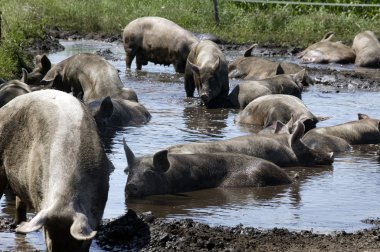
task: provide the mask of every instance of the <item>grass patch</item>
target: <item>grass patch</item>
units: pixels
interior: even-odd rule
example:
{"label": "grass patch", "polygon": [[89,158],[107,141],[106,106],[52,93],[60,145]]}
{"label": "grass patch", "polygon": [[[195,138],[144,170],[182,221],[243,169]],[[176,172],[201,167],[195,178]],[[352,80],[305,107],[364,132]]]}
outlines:
{"label": "grass patch", "polygon": [[[177,23],[190,31],[202,33],[213,33],[225,41],[232,43],[247,44],[251,43],[272,44],[279,46],[290,46],[305,47],[309,44],[319,40],[328,31],[334,31],[337,39],[350,44],[356,34],[364,30],[372,30],[380,36],[380,21],[378,9],[368,8],[358,8],[294,6],[241,3],[225,0],[219,0],[219,6],[220,26],[216,25],[213,19],[213,8],[211,0],[158,0],[154,1],[142,0],[68,0],[64,1],[58,0],[0,0],[0,10],[3,14],[2,37],[0,48],[0,77],[8,79],[21,72],[20,66],[30,65],[30,57],[25,55],[25,47],[36,37],[41,38],[45,37],[45,28],[54,27],[85,33],[92,32],[99,32],[110,35],[120,34],[125,25],[136,18],[144,16],[159,16],[167,18]],[[346,2],[343,0],[337,0],[334,2]],[[354,3],[361,1],[348,1]]]}

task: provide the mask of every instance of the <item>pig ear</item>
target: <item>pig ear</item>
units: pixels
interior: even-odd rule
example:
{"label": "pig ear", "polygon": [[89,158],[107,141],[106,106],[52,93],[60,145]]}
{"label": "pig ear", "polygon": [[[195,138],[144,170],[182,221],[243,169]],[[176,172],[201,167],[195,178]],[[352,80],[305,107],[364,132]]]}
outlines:
{"label": "pig ear", "polygon": [[168,150],[163,150],[154,154],[153,159],[153,165],[155,169],[157,169],[162,172],[166,172],[169,169],[170,165],[168,158]]}
{"label": "pig ear", "polygon": [[213,70],[217,70],[219,68],[220,62],[220,57],[218,57],[215,63],[212,68]]}
{"label": "pig ear", "polygon": [[123,138],[124,151],[125,151],[126,156],[128,164],[128,167],[131,167],[133,164],[135,159],[135,155],[134,154],[127,144],[126,143],[125,138]]}
{"label": "pig ear", "polygon": [[278,64],[276,70],[275,75],[285,74],[283,73],[285,73],[282,67],[281,68],[281,64]]}
{"label": "pig ear", "polygon": [[286,124],[285,124],[280,121],[276,121],[275,126],[275,128],[274,133],[277,134],[285,133],[289,134],[290,133],[288,128],[287,128]]}
{"label": "pig ear", "polygon": [[56,65],[56,66],[52,68],[48,71],[44,77],[41,82],[51,82],[55,80],[60,74],[61,70],[62,70],[61,67]]}
{"label": "pig ear", "polygon": [[358,120],[367,119],[371,118],[368,116],[369,115],[364,114],[358,113]]}
{"label": "pig ear", "polygon": [[45,223],[47,219],[48,211],[49,210],[41,210],[31,221],[22,223],[16,228],[16,232],[19,233],[23,233],[23,234],[35,231],[40,229]]}
{"label": "pig ear", "polygon": [[111,99],[110,96],[107,96],[102,102],[100,106],[99,112],[106,117],[111,117],[112,113],[113,113],[114,107]]}
{"label": "pig ear", "polygon": [[291,135],[289,144],[291,147],[293,143],[300,139],[301,139],[304,134],[305,130],[305,126],[304,125],[301,121],[298,121],[294,124],[296,124],[292,134]]}
{"label": "pig ear", "polygon": [[27,81],[27,75],[28,73],[26,69],[24,68],[22,68],[22,75],[21,82],[26,83]]}
{"label": "pig ear", "polygon": [[198,75],[200,75],[200,70],[198,66],[197,66],[191,62],[189,61],[191,60],[187,59],[187,62],[191,68],[192,71]]}
{"label": "pig ear", "polygon": [[329,41],[333,38],[334,34],[334,32],[330,31],[331,32],[327,32],[322,39],[322,41]]}
{"label": "pig ear", "polygon": [[41,56],[40,60],[43,70],[43,72],[48,72],[51,68],[51,62],[46,55],[42,55],[42,58]]}
{"label": "pig ear", "polygon": [[81,213],[76,213],[73,219],[73,223],[70,228],[70,234],[77,240],[89,240],[95,237],[95,236],[97,232],[92,229],[88,222],[87,216]]}
{"label": "pig ear", "polygon": [[259,45],[255,43],[256,44],[254,44],[249,48],[245,51],[244,56],[245,57],[250,57],[254,48],[255,48]]}
{"label": "pig ear", "polygon": [[306,70],[304,69],[295,74],[292,74],[292,78],[296,83],[299,87],[303,87],[302,83],[304,79]]}

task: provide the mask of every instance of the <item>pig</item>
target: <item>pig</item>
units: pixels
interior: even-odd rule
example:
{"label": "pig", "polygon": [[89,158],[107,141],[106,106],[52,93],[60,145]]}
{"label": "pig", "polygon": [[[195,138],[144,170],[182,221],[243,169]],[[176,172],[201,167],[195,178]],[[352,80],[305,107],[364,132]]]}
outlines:
{"label": "pig", "polygon": [[345,123],[333,126],[327,127],[316,128],[308,132],[303,138],[304,143],[314,149],[328,149],[332,150],[336,152],[350,150],[352,145],[365,144],[376,144],[380,143],[380,120],[371,118],[367,115],[363,114],[358,114],[358,120]]}
{"label": "pig", "polygon": [[51,68],[52,64],[48,57],[45,55],[36,55],[35,58],[35,64],[34,68],[31,72],[27,74],[27,78],[25,80],[28,85],[36,86],[40,85],[41,82],[44,77]]}
{"label": "pig", "polygon": [[4,83],[0,85],[0,107],[2,107],[11,100],[18,96],[32,92],[31,88],[25,83],[24,82],[27,77],[27,72],[24,68],[23,71],[23,76],[21,80],[12,80]]}
{"label": "pig", "polygon": [[[287,62],[275,62],[264,58],[251,56],[252,51],[258,44],[254,44],[244,53],[244,57],[239,58],[228,64],[229,78],[242,78],[246,80],[259,80],[275,76],[281,74],[295,74],[305,69],[296,64]],[[302,84],[306,86],[314,84],[314,81],[307,75],[309,74],[305,72],[302,80]]]}
{"label": "pig", "polygon": [[251,102],[235,117],[235,122],[242,124],[247,124],[262,125],[264,128],[276,121],[280,121],[286,124],[292,117],[295,121],[300,120],[305,126],[306,132],[313,128],[315,128],[318,118],[312,114],[309,110],[300,99],[294,96],[289,95],[277,94],[272,94],[259,97]]}
{"label": "pig", "polygon": [[168,148],[169,153],[187,154],[198,153],[212,153],[216,152],[231,153],[239,153],[264,159],[272,162],[281,167],[286,166],[315,165],[330,165],[333,161],[333,153],[322,152],[313,150],[302,143],[301,138],[305,131],[305,127],[301,121],[297,121],[291,134],[252,135],[241,136],[225,140],[210,142],[202,142],[186,144],[175,145]]}
{"label": "pig", "polygon": [[53,66],[47,73],[43,79],[42,83],[50,86],[54,89],[60,90],[66,92],[72,92],[74,96],[82,99],[86,103],[105,97],[109,96],[113,98],[121,98],[138,102],[137,96],[134,90],[124,87],[118,74],[117,69],[104,59],[96,54],[84,53],[79,53],[64,60]]}
{"label": "pig", "polygon": [[[16,196],[16,213],[15,222],[18,226],[15,232],[22,233],[28,233],[42,228],[46,245],[47,251],[88,251],[91,243],[91,239],[95,236],[97,227],[100,223],[107,199],[109,184],[109,174],[113,167],[112,163],[108,160],[97,132],[95,121],[82,102],[68,94],[55,90],[41,90],[16,97],[0,109],[0,155],[1,159],[0,174],[0,199],[3,194],[5,187],[9,185]],[[25,222],[27,207],[33,208],[37,213],[29,222]]]}
{"label": "pig", "polygon": [[229,91],[228,65],[225,56],[217,44],[209,40],[202,40],[192,48],[188,56],[185,71],[185,79],[184,83],[187,97],[193,97],[194,95],[195,88],[197,88],[198,94],[201,99],[203,104],[207,107],[218,107],[218,99],[227,99]]}
{"label": "pig", "polygon": [[125,190],[126,197],[140,197],[157,194],[171,194],[208,188],[221,187],[254,187],[273,186],[286,184],[290,184],[291,180],[287,173],[279,167],[271,162],[261,159],[241,154],[221,153],[174,154],[168,153],[168,150],[163,150],[156,152],[152,157],[151,155],[135,158],[133,153],[126,144],[124,146],[128,163],[128,178]]}
{"label": "pig", "polygon": [[147,109],[144,106],[137,102],[128,100],[115,98],[112,98],[108,97],[94,101],[88,104],[89,109],[94,118],[99,129],[103,129],[107,127],[119,127],[131,125],[138,125],[147,123],[151,118],[151,116]]}
{"label": "pig", "polygon": [[199,42],[198,38],[193,34],[171,21],[160,17],[141,17],[130,22],[124,29],[122,33],[122,39],[126,55],[126,68],[130,70],[132,61],[136,56],[136,66],[137,70],[141,70],[143,65],[147,65],[148,61],[158,64],[168,65],[173,64],[176,72],[183,73],[185,72],[186,61],[189,53],[193,45]]}
{"label": "pig", "polygon": [[365,31],[356,35],[353,42],[352,48],[356,54],[355,64],[356,66],[365,67],[380,68],[380,44],[379,40],[375,34],[371,31]]}
{"label": "pig", "polygon": [[345,64],[354,62],[356,56],[354,51],[349,47],[345,45],[340,41],[335,42],[331,41],[334,35],[334,32],[329,32],[324,35],[321,41],[318,42],[311,45],[304,50],[298,54],[298,58],[300,58],[303,63],[338,63]]}
{"label": "pig", "polygon": [[261,96],[272,94],[287,94],[295,96],[301,99],[301,94],[303,89],[302,80],[306,71],[302,69],[299,73],[295,74],[282,74],[256,81],[251,80],[247,80],[240,83],[232,90],[228,97],[228,98],[231,103],[231,107],[236,108],[244,109],[250,102],[257,98]]}

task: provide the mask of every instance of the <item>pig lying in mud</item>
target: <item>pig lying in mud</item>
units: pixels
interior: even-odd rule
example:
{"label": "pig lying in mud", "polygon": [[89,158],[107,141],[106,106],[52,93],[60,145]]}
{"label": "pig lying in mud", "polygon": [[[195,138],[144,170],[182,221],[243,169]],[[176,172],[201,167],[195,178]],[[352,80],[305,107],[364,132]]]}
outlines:
{"label": "pig lying in mud", "polygon": [[37,86],[41,84],[41,81],[47,73],[51,68],[52,66],[51,62],[46,55],[36,55],[35,58],[35,64],[34,68],[31,72],[27,74],[26,83],[33,86]]}
{"label": "pig lying in mud", "polygon": [[88,103],[94,100],[109,96],[113,98],[118,98],[136,101],[138,101],[136,93],[131,89],[124,87],[118,74],[117,69],[104,59],[98,55],[87,53],[81,53],[70,57],[53,66],[44,77],[42,81],[45,85],[50,85],[52,88],[66,92],[72,92],[75,97],[82,98],[85,103]]}
{"label": "pig lying in mud", "polygon": [[209,40],[202,40],[191,49],[187,61],[185,72],[185,84],[184,82],[187,97],[193,97],[195,89],[196,88],[203,104],[208,108],[213,107],[218,107],[218,100],[228,99],[227,98],[229,91],[228,66],[225,56],[216,43]]}
{"label": "pig lying in mud", "polygon": [[298,121],[295,126],[291,134],[254,135],[249,135],[213,142],[203,142],[178,145],[172,146],[168,148],[169,153],[189,154],[198,153],[213,153],[217,152],[230,153],[239,153],[264,159],[272,162],[280,166],[318,165],[330,165],[333,161],[332,153],[323,152],[319,151],[315,151],[306,146],[302,143],[301,138],[305,132],[305,128],[302,122]]}
{"label": "pig lying in mud", "polygon": [[27,73],[25,69],[23,69],[23,76],[21,80],[12,80],[1,84],[0,87],[0,107],[2,107],[11,100],[18,96],[28,93],[32,92],[31,88],[25,82],[24,84],[27,74]]}
{"label": "pig lying in mud", "polygon": [[368,115],[362,114],[358,114],[358,120],[345,123],[334,126],[326,127],[316,128],[306,133],[302,140],[308,146],[313,149],[320,150],[324,149],[328,151],[332,151],[336,152],[341,151],[346,151],[351,149],[351,145],[366,144],[376,144],[380,143],[380,120],[370,118]]}
{"label": "pig lying in mud", "polygon": [[321,41],[311,45],[305,49],[305,50],[298,54],[298,58],[300,58],[303,63],[346,63],[354,63],[356,55],[353,50],[349,47],[345,45],[340,41],[332,42],[331,40],[335,34],[333,32],[329,32],[324,35]]}
{"label": "pig lying in mud", "polygon": [[304,124],[307,131],[315,127],[318,121],[317,117],[313,115],[300,99],[294,96],[289,95],[277,94],[269,95],[262,96],[256,99],[251,102],[236,116],[235,121],[241,124],[246,124],[261,125],[265,127],[277,121],[281,121],[283,123],[287,123],[291,118],[295,121],[299,120]]}
{"label": "pig lying in mud", "polygon": [[151,118],[151,116],[147,109],[144,106],[137,102],[123,99],[111,98],[109,96],[105,98],[88,103],[88,106],[91,112],[94,117],[96,122],[99,129],[102,129],[106,127],[111,127],[115,126],[118,127],[130,125],[138,125],[147,123]]}
{"label": "pig lying in mud", "polygon": [[158,64],[168,65],[173,64],[176,72],[183,73],[185,72],[186,61],[189,53],[193,45],[199,41],[195,35],[169,20],[159,17],[141,17],[130,22],[124,29],[122,34],[122,38],[126,55],[126,68],[130,70],[132,61],[136,56],[136,64],[137,70],[141,70],[142,65],[147,65],[148,61]]}
{"label": "pig lying in mud", "polygon": [[176,154],[168,153],[168,150],[163,150],[156,153],[152,156],[146,156],[139,158],[135,158],[134,155],[127,145],[124,146],[128,162],[128,179],[125,191],[127,197],[139,197],[157,194],[171,194],[215,187],[253,187],[274,186],[292,183],[285,171],[269,161],[241,154],[219,153]]}
{"label": "pig lying in mud", "polygon": [[302,81],[306,70],[302,70],[296,74],[282,74],[256,81],[252,81],[248,80],[241,82],[232,90],[227,99],[231,102],[231,107],[236,108],[244,109],[250,102],[257,98],[261,96],[272,94],[286,94],[295,96],[301,99],[301,95],[303,88]]}
{"label": "pig lying in mud", "polygon": [[[1,158],[0,175],[0,199],[8,184],[16,196],[16,214],[15,223],[20,224],[15,231],[19,233],[28,233],[42,228],[46,245],[48,251],[88,251],[91,243],[91,239],[95,236],[97,227],[100,223],[107,199],[109,184],[109,173],[113,167],[105,153],[92,116],[81,102],[69,94],[54,90],[43,90],[34,92],[17,97],[0,109],[0,154]],[[31,221],[25,223],[27,207],[33,208],[37,213]]]}
{"label": "pig lying in mud", "polygon": [[371,31],[366,31],[360,33],[355,36],[352,47],[356,54],[355,65],[362,67],[380,68],[380,44],[379,40],[375,34]]}
{"label": "pig lying in mud", "polygon": [[[251,56],[252,51],[258,44],[254,44],[244,53],[244,57],[239,58],[228,64],[229,78],[242,78],[246,80],[259,80],[275,76],[281,74],[295,74],[305,69],[296,64],[287,62],[276,62],[263,58]],[[305,72],[302,80],[302,84],[307,86],[315,82],[310,78],[306,72]]]}

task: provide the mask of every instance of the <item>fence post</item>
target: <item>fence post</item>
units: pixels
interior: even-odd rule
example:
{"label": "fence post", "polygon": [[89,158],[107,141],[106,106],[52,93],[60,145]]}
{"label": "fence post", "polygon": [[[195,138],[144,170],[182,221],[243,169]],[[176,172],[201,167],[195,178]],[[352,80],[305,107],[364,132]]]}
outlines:
{"label": "fence post", "polygon": [[218,26],[220,22],[218,10],[218,0],[213,0],[214,17],[216,23]]}
{"label": "fence post", "polygon": [[2,11],[0,11],[0,43],[2,39]]}

